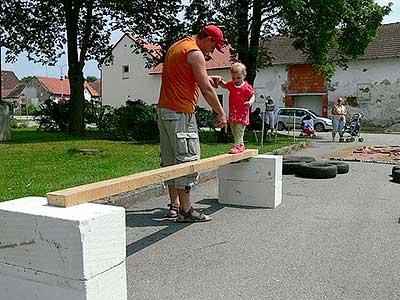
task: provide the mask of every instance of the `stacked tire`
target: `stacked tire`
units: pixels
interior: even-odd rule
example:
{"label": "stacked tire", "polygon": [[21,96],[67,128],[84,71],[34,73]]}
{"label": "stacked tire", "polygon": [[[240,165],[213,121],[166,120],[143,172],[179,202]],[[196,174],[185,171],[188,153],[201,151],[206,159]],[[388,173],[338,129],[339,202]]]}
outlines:
{"label": "stacked tire", "polygon": [[400,166],[394,166],[392,169],[392,175],[391,175],[393,182],[400,183]]}
{"label": "stacked tire", "polygon": [[313,162],[315,161],[315,157],[305,156],[294,156],[290,155],[292,156],[284,156],[283,159],[283,165],[282,174],[285,175],[296,175],[300,167],[300,164]]}
{"label": "stacked tire", "polygon": [[337,161],[316,161],[315,158],[307,156],[283,156],[283,166],[282,175],[294,175],[305,178],[321,179],[325,179],[334,178],[339,174],[345,174],[349,172],[349,164],[343,162]]}

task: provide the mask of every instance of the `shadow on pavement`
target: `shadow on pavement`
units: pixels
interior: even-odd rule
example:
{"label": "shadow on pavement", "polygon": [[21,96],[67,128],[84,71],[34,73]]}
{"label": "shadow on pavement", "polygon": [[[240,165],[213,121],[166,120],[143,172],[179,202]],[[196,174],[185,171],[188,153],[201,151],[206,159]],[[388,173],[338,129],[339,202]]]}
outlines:
{"label": "shadow on pavement", "polygon": [[[173,219],[164,217],[168,210],[163,208],[152,208],[154,209],[138,210],[126,210],[126,226],[131,228],[138,227],[168,226],[166,228],[151,234],[128,245],[127,244],[126,255],[127,257],[136,253],[172,234],[173,234],[193,224],[191,223],[178,223]],[[217,199],[205,199],[195,202],[204,205],[209,205],[209,207],[202,209],[195,208],[205,214],[211,215],[224,207],[223,205],[217,203]]]}

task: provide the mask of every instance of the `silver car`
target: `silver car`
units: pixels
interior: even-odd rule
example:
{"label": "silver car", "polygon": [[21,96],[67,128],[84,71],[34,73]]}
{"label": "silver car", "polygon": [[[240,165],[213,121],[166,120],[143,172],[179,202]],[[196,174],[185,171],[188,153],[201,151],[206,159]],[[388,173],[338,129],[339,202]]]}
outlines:
{"label": "silver car", "polygon": [[285,108],[279,108],[276,113],[276,119],[275,121],[277,125],[278,130],[285,130],[293,129],[293,127],[300,128],[302,127],[302,120],[305,116],[309,115],[313,119],[314,125],[314,129],[318,132],[332,130],[333,128],[331,119],[321,116],[314,112],[308,109],[302,108],[287,107]]}

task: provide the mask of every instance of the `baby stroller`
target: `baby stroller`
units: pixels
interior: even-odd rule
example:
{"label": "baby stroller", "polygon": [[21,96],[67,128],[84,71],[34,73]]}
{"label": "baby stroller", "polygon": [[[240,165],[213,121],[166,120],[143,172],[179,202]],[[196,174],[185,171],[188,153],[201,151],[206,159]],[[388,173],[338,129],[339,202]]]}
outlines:
{"label": "baby stroller", "polygon": [[315,138],[316,136],[315,137],[314,123],[312,117],[308,115],[306,115],[306,116],[302,118],[302,132],[300,133],[300,137],[308,136],[309,137]]}
{"label": "baby stroller", "polygon": [[344,133],[343,138],[345,138],[346,142],[350,142],[355,141],[356,136],[357,137],[359,142],[363,142],[365,140],[360,136],[361,126],[361,121],[363,117],[364,116],[360,113],[357,113],[353,114],[350,120],[346,125],[344,129]]}

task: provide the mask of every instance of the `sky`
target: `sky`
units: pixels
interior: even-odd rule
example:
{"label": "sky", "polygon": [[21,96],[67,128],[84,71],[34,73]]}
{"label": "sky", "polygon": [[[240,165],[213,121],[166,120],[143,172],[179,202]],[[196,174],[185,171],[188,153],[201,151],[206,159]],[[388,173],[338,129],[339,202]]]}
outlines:
{"label": "sky", "polygon": [[[17,77],[20,79],[26,76],[34,76],[57,77],[66,75],[67,71],[67,62],[65,54],[54,67],[46,66],[39,64],[35,64],[27,60],[26,55],[22,54],[19,56],[18,61],[12,64],[5,62],[5,49],[1,48],[1,69],[14,71]],[[392,12],[383,19],[383,24],[398,22],[400,22],[400,0],[376,0],[375,2],[381,5],[385,5],[391,2],[393,3]],[[87,61],[84,70],[84,76],[94,76],[100,79],[100,72],[97,66],[97,61]],[[123,34],[120,32],[114,32],[112,36],[112,43],[117,42]]]}

